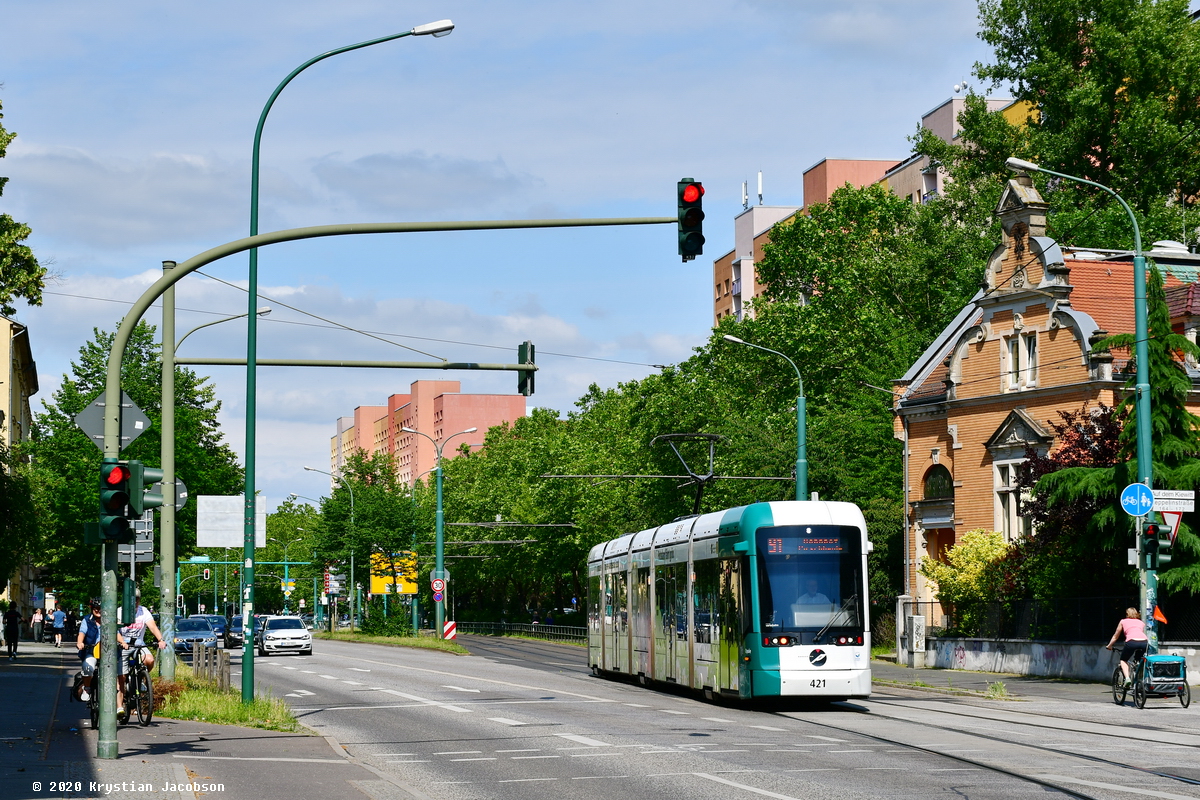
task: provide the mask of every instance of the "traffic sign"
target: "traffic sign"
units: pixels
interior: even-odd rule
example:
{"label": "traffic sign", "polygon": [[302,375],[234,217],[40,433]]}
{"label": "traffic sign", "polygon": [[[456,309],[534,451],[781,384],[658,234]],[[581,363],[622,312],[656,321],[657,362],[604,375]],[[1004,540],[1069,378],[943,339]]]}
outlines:
{"label": "traffic sign", "polygon": [[1162,511],[1162,515],[1170,530],[1170,537],[1171,545],[1173,546],[1176,538],[1181,520],[1183,515],[1183,511]]}
{"label": "traffic sign", "polygon": [[[121,396],[120,433],[119,447],[123,449],[151,427],[151,421],[133,402],[131,398],[122,389]],[[104,452],[104,422],[105,394],[100,394],[85,409],[75,416],[74,420],[76,424],[100,450]]]}
{"label": "traffic sign", "polygon": [[1154,491],[1154,511],[1167,512],[1193,512],[1195,492],[1190,490],[1160,490]]}
{"label": "traffic sign", "polygon": [[444,591],[445,587],[445,581],[441,578],[434,578],[431,582],[431,586],[432,590],[436,593],[440,593]]}
{"label": "traffic sign", "polygon": [[1149,487],[1141,483],[1134,483],[1127,486],[1121,493],[1120,500],[1122,508],[1130,515],[1136,517],[1144,516],[1155,507],[1155,496]]}
{"label": "traffic sign", "polygon": [[433,593],[434,602],[442,602],[443,598],[442,592],[438,591]]}

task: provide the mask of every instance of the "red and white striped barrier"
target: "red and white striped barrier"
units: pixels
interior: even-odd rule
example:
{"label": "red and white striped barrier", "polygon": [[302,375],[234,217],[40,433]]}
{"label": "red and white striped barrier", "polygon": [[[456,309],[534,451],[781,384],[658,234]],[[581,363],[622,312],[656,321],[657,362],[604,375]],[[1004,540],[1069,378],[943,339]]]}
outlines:
{"label": "red and white striped barrier", "polygon": [[444,639],[449,640],[456,639],[456,622],[452,621],[444,621]]}

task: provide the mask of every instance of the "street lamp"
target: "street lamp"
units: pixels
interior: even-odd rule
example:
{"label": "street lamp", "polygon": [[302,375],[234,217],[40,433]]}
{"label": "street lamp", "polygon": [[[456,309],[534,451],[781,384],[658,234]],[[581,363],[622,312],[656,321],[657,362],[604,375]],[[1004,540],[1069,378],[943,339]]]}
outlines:
{"label": "street lamp", "polygon": [[723,338],[727,341],[771,353],[784,358],[796,372],[798,383],[798,394],[796,404],[796,420],[797,440],[795,470],[796,475],[795,496],[796,501],[804,500],[807,494],[808,478],[808,464],[806,456],[806,400],[803,387],[803,381],[799,370],[793,360],[783,353],[756,344],[750,343],[731,335],[724,335]]}
{"label": "street lamp", "polygon": [[[177,491],[175,465],[175,354],[185,339],[199,329],[246,317],[244,313],[217,319],[194,327],[176,341],[175,336],[175,290],[173,285],[163,295],[162,363],[161,382],[161,426],[160,461],[163,472],[162,482],[164,502],[160,509],[160,565],[171,574],[176,568],[175,520]],[[160,599],[160,618],[165,640],[169,642],[174,640],[176,601],[174,588],[168,580]],[[162,655],[160,670],[164,678],[173,679],[175,674],[175,653],[173,648],[167,648]],[[256,316],[265,316],[272,310],[265,306],[255,310]],[[164,272],[174,269],[177,263],[166,260],[163,264]]]}
{"label": "street lamp", "polygon": [[[1005,164],[1013,172],[1039,172],[1098,188],[1115,198],[1127,214],[1133,229],[1135,254],[1134,259],[1135,361],[1136,445],[1138,481],[1152,488],[1152,437],[1148,343],[1148,315],[1146,273],[1146,261],[1142,248],[1140,229],[1135,215],[1124,199],[1111,188],[1087,179],[1054,171],[1022,159],[1010,157]],[[1141,570],[1141,583],[1144,591],[1143,610],[1152,610],[1157,602],[1157,575],[1155,570]],[[1146,614],[1150,653],[1157,652],[1157,635],[1152,615]],[[1142,517],[1137,517],[1137,538],[1140,549]]]}
{"label": "street lamp", "polygon": [[[444,439],[440,445],[433,437],[411,428],[403,427],[404,432],[420,435],[429,440],[435,448],[436,456],[436,465],[433,471],[436,479],[435,549],[435,567],[434,578],[445,579],[444,562],[444,525],[443,502],[443,472],[442,468],[443,448],[450,440],[458,436],[476,432],[477,426],[450,435]],[[438,600],[435,604],[435,638],[444,638],[444,603]]]}
{"label": "street lamp", "polygon": [[[252,616],[254,604],[253,587],[255,529],[256,409],[257,329],[256,305],[258,297],[257,247],[249,251],[248,282],[248,308],[246,382],[246,428],[244,461],[245,481],[244,497],[245,501],[243,549],[249,592],[242,598],[243,616]],[[292,80],[309,66],[336,55],[408,36],[444,36],[453,30],[454,24],[448,19],[413,27],[407,31],[335,49],[311,58],[292,71],[273,91],[260,114],[253,140],[250,209],[250,236],[258,236],[260,156],[261,140],[266,119],[277,97]],[[254,678],[253,643],[248,638],[244,650],[242,669],[242,699],[244,703],[252,702],[254,695]]]}
{"label": "street lamp", "polygon": [[350,576],[351,602],[352,606],[351,613],[351,631],[353,632],[358,613],[357,594],[355,583],[354,554],[354,541],[353,537],[356,530],[354,515],[354,495],[351,484],[342,476],[307,466],[303,466],[304,470],[327,475],[339,481],[349,491],[351,512],[350,523],[351,536],[350,559]]}

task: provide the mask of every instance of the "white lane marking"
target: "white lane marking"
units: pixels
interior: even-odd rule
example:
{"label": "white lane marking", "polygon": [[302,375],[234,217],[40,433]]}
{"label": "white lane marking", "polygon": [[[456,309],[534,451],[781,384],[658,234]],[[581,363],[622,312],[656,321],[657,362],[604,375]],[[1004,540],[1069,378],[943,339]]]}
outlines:
{"label": "white lane marking", "polygon": [[432,755],[460,755],[479,754],[483,751],[444,751],[442,752],[436,752]]}
{"label": "white lane marking", "polygon": [[555,755],[542,755],[540,756],[513,756],[511,760],[519,760],[542,759],[556,759],[561,758],[561,756]]}
{"label": "white lane marking", "polygon": [[181,754],[173,754],[173,758],[182,759],[228,760],[282,762],[334,763],[352,765],[352,762],[341,759],[317,759],[274,757],[235,757]]}
{"label": "white lane marking", "polygon": [[410,757],[418,755],[414,753],[393,753],[389,754],[374,754],[374,757]]}
{"label": "white lane marking", "polygon": [[289,693],[284,696],[291,697],[295,697],[299,698],[303,696],[297,693]]}
{"label": "white lane marking", "polygon": [[311,691],[300,689],[296,689],[295,693],[302,696],[311,696],[315,694]]}
{"label": "white lane marking", "polygon": [[[659,709],[660,713],[663,713],[675,715],[690,715],[689,712],[678,711],[674,710],[663,709]],[[781,729],[774,729],[777,730],[783,730]]]}
{"label": "white lane marking", "polygon": [[491,721],[494,721],[503,724],[511,726],[521,726],[527,723],[505,718],[487,718]]}
{"label": "white lane marking", "polygon": [[716,718],[707,717],[703,718],[706,721],[718,722],[719,723],[733,724],[733,721],[721,718]]}
{"label": "white lane marking", "polygon": [[501,780],[497,782],[499,783],[531,782],[557,781],[559,778],[531,778],[529,779],[517,779]]}
{"label": "white lane marking", "polygon": [[302,670],[303,673],[308,674],[318,674],[314,671],[306,670]]}
{"label": "white lane marking", "polygon": [[800,769],[794,769],[782,770],[785,772],[806,772],[829,771],[839,771],[839,768],[804,768]]}
{"label": "white lane marking", "polygon": [[825,741],[839,743],[845,743],[847,740],[836,738],[818,735],[806,735],[805,739],[806,738],[812,738]]}
{"label": "white lane marking", "polygon": [[462,762],[485,761],[490,761],[499,760],[495,757],[474,757],[472,758],[462,758],[450,759],[451,762]]}
{"label": "white lane marking", "polygon": [[430,760],[407,760],[405,761],[389,761],[384,763],[395,764],[420,763],[430,763]]}
{"label": "white lane marking", "polygon": [[585,668],[585,665],[577,663],[559,662],[543,662],[551,665],[555,665],[571,667]]}
{"label": "white lane marking", "polygon": [[470,709],[464,708],[450,704],[432,700],[390,689],[381,689],[382,692],[407,699],[427,705],[434,706],[461,713],[470,713]]}
{"label": "white lane marking", "polygon": [[497,750],[494,752],[501,753],[531,752],[540,752],[541,748],[535,748],[531,749],[515,749]]}
{"label": "white lane marking", "polygon": [[347,684],[356,686],[360,686],[364,685],[364,684],[357,682],[343,679],[342,682]]}
{"label": "white lane marking", "polygon": [[473,689],[450,685],[443,685],[443,688],[446,688],[462,692],[478,693],[482,690],[477,689]]}
{"label": "white lane marking", "polygon": [[604,779],[624,778],[628,778],[628,775],[615,775],[611,776],[605,775],[603,776],[587,776],[573,777],[572,780],[581,780]]}
{"label": "white lane marking", "polygon": [[926,771],[933,772],[963,771],[982,771],[976,768],[939,768],[935,769],[930,769]]}
{"label": "white lane marking", "polygon": [[[825,751],[831,753],[860,753],[873,752],[869,750],[839,750],[835,751]],[[979,752],[977,751],[962,751],[965,752]]]}
{"label": "white lane marking", "polygon": [[642,751],[639,751],[639,754],[651,754],[674,753],[678,753],[681,751],[673,750],[646,750]]}
{"label": "white lane marking", "polygon": [[589,753],[585,753],[571,754],[570,757],[593,757],[616,756],[620,756],[620,753],[608,752],[598,753],[593,752]]}
{"label": "white lane marking", "polygon": [[[708,750],[702,751],[707,754],[718,753],[750,752],[748,750],[738,749],[725,749],[721,750]],[[768,750],[762,752],[805,752],[803,751],[772,751]]]}
{"label": "white lane marking", "polygon": [[371,670],[369,669],[357,668],[349,667],[348,669],[352,671],[355,671],[367,673],[371,672]]}
{"label": "white lane marking", "polygon": [[652,706],[645,704],[627,703],[622,704],[629,707],[642,708],[648,708]]}
{"label": "white lane marking", "polygon": [[901,770],[906,768],[896,767],[873,767],[869,768],[854,768],[861,771],[873,770],[871,771],[886,770]]}
{"label": "white lane marking", "polygon": [[298,668],[290,666],[285,666],[284,669],[291,670],[295,671]]}
{"label": "white lane marking", "polygon": [[1035,776],[1041,779],[1078,784],[1096,788],[1103,788],[1111,791],[1131,793],[1145,796],[1163,798],[1170,800],[1194,800],[1194,796],[1187,796],[1171,793],[1152,790],[1143,786],[1129,787],[1108,783],[1091,781],[1065,776],[1048,774]]}
{"label": "white lane marking", "polygon": [[335,676],[324,674],[319,675],[324,679],[336,680],[339,679]]}
{"label": "white lane marking", "polygon": [[788,730],[783,728],[761,725],[752,725],[747,727],[769,731],[781,732],[785,732]]}
{"label": "white lane marking", "polygon": [[611,745],[604,742],[581,735],[569,734],[554,734],[559,738],[563,738],[577,743],[594,747],[607,747]]}

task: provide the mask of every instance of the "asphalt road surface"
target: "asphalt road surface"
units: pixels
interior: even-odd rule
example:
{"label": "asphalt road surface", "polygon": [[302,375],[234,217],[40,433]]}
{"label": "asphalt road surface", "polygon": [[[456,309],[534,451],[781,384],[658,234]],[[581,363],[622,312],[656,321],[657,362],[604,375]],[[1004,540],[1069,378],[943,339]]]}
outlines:
{"label": "asphalt road surface", "polygon": [[751,707],[713,704],[690,694],[674,694],[590,676],[581,647],[483,637],[462,637],[473,656],[317,640],[313,657],[279,656],[256,659],[257,686],[289,701],[303,724],[339,742],[351,755],[398,777],[409,791],[388,796],[434,799],[609,800],[753,798],[1043,798],[1046,794],[1090,798],[1200,798],[1200,729],[1190,722],[1196,711],[1162,706],[1151,716],[1113,718],[1113,707],[1038,700],[1024,703],[968,702],[889,689],[867,701],[820,706],[774,703]]}

